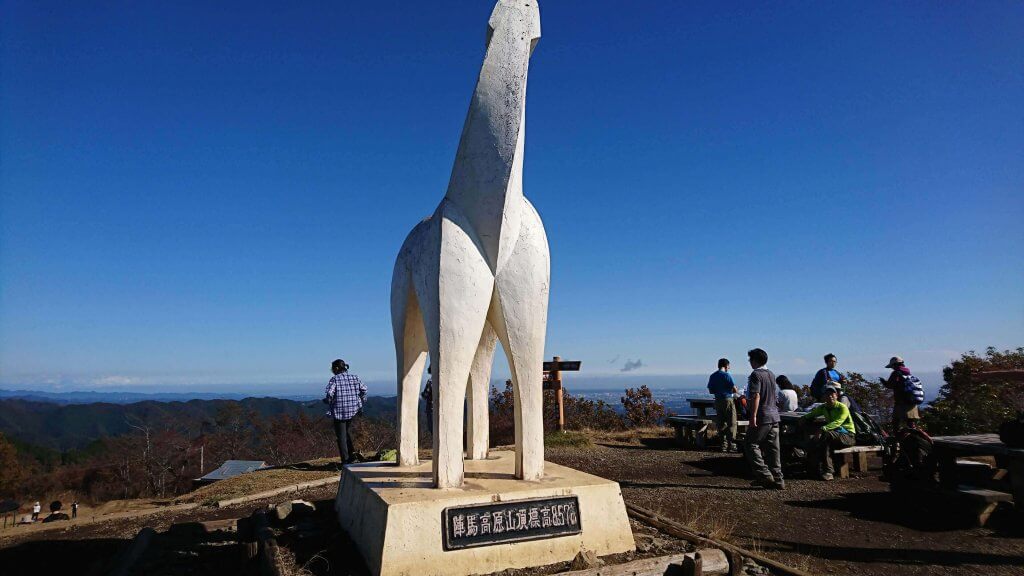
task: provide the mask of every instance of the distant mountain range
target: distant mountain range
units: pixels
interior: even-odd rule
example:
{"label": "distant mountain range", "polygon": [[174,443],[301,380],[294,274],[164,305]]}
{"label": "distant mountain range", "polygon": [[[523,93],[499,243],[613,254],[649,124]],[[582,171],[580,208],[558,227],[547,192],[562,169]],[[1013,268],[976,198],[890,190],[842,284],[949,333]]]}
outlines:
{"label": "distant mountain range", "polygon": [[[132,431],[127,421],[136,420],[178,427],[193,435],[198,435],[204,426],[212,422],[218,411],[226,405],[235,402],[263,417],[302,412],[318,418],[324,414],[324,407],[316,396],[302,395],[286,397],[254,397],[228,392],[213,393],[177,392],[144,393],[119,391],[83,391],[61,392],[19,390],[0,390],[0,432],[25,443],[58,451],[81,448],[99,438],[121,435]],[[618,399],[625,387],[648,383],[657,399],[662,400],[671,411],[682,414],[689,413],[686,397],[705,395],[706,376],[692,375],[686,377],[636,376],[636,380],[589,378],[567,375],[567,392],[596,400],[600,398],[616,409],[621,409]],[[366,416],[392,418],[395,414],[395,396],[369,396],[365,410]],[[922,373],[928,402],[934,400],[942,381],[941,374]],[[494,380],[491,385],[503,389],[503,381]],[[793,377],[795,381],[810,381],[808,377]],[[736,380],[742,383],[744,377],[741,373]]]}
{"label": "distant mountain range", "polygon": [[[102,402],[120,404],[124,404],[145,401],[186,401],[195,399],[200,400],[240,400],[253,396],[249,394],[222,392],[209,393],[197,392],[179,393],[167,392],[145,393],[122,391],[81,391],[55,392],[31,390],[0,390],[0,399],[16,399],[65,404],[82,404]],[[300,401],[306,401],[318,399],[312,395],[295,395],[293,396],[274,396],[278,398]]]}
{"label": "distant mountain range", "polygon": [[[162,401],[151,399],[127,403],[101,402],[79,403],[77,393],[55,399],[39,396],[35,398],[11,397],[8,391],[8,396],[0,400],[0,432],[28,444],[60,451],[81,448],[100,438],[122,435],[131,432],[130,421],[146,422],[156,427],[171,426],[182,429],[190,435],[198,435],[206,425],[212,423],[219,410],[230,403],[237,403],[263,417],[303,412],[314,417],[325,417],[324,405],[317,399],[302,401],[278,398],[206,399],[193,399],[186,401]],[[395,413],[395,397],[368,397],[363,411],[367,417],[393,418]]]}

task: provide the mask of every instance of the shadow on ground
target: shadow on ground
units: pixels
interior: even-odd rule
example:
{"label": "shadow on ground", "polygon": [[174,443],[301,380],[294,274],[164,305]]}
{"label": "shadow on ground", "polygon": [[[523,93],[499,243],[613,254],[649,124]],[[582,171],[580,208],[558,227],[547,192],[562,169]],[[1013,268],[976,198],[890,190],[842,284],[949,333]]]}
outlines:
{"label": "shadow on ground", "polygon": [[[710,454],[701,459],[686,463],[690,466],[707,471],[710,475],[723,477],[742,478],[746,479],[750,477],[749,467],[745,459],[737,454],[722,454],[710,455]],[[690,476],[706,476],[699,474],[690,474]]]}
{"label": "shadow on ground", "polygon": [[822,559],[855,563],[865,562],[874,563],[880,562],[898,564],[938,566],[960,566],[967,565],[990,566],[1020,566],[1024,561],[1024,556],[956,550],[938,550],[892,547],[819,546],[771,538],[759,538],[762,548],[767,551],[788,552],[798,551],[804,554],[809,554]]}
{"label": "shadow on ground", "polygon": [[341,531],[334,513],[334,500],[319,500],[314,502],[315,516],[306,522],[301,522],[293,529],[283,529],[277,538],[278,543],[288,549],[294,557],[294,570],[298,573],[310,574],[314,576],[346,574],[367,575],[369,572],[358,550],[345,533]]}
{"label": "shadow on ground", "polygon": [[27,574],[73,574],[86,576],[106,574],[112,567],[110,562],[124,546],[128,544],[130,540],[107,538],[103,539],[69,540],[35,540],[21,543],[11,547],[0,549],[0,573],[12,575]]}
{"label": "shadow on ground", "polygon": [[[966,515],[951,513],[947,506],[928,507],[929,501],[924,501],[918,505],[904,495],[887,492],[870,492],[846,494],[830,499],[807,501],[793,500],[787,501],[787,505],[800,508],[826,509],[844,512],[857,519],[894,524],[924,532],[935,532],[961,530],[970,526],[965,524]],[[1006,510],[995,513],[987,526],[999,535],[1009,537],[1020,537],[1021,529],[1012,512]]]}

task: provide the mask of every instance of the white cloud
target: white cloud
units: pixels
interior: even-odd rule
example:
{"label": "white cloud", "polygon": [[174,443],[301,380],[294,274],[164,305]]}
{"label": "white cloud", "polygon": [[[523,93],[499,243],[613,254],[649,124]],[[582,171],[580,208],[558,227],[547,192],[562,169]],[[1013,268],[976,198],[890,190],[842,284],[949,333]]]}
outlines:
{"label": "white cloud", "polygon": [[132,386],[141,384],[142,380],[138,378],[126,376],[114,375],[95,377],[89,383],[94,386],[114,387],[125,386]]}

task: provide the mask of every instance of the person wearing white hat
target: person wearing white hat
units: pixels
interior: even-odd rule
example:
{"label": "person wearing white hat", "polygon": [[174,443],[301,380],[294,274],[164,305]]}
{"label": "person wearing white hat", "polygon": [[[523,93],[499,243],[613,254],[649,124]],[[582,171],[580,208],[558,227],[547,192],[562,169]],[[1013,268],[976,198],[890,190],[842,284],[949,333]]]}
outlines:
{"label": "person wearing white hat", "polygon": [[906,393],[906,382],[912,378],[911,371],[906,366],[903,359],[899,356],[893,356],[885,367],[892,370],[888,379],[882,381],[883,385],[893,391],[894,403],[892,418],[892,427],[894,432],[905,426],[914,424],[920,417],[917,402]]}
{"label": "person wearing white hat", "polygon": [[801,423],[815,423],[818,417],[824,418],[824,422],[818,431],[814,432],[809,440],[806,462],[808,475],[827,481],[833,480],[834,470],[831,455],[832,450],[848,448],[856,444],[856,429],[848,407],[839,401],[840,390],[833,386],[826,386],[823,394],[825,401],[801,417]]}

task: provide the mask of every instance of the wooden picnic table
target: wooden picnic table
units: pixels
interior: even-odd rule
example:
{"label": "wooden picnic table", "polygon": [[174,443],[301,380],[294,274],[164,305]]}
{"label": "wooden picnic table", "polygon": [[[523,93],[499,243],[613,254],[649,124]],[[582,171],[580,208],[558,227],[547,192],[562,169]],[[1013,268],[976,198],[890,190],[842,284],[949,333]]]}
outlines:
{"label": "wooden picnic table", "polygon": [[715,400],[712,398],[688,398],[686,400],[690,407],[695,413],[695,415],[701,418],[707,418],[707,411],[714,408]]}
{"label": "wooden picnic table", "polygon": [[[976,505],[977,523],[983,525],[1000,502],[1012,502],[1019,512],[1024,506],[1024,449],[1009,447],[1000,440],[997,434],[973,434],[969,435],[932,437],[933,451],[938,464],[939,484],[945,492],[973,501]],[[971,457],[993,457],[996,464],[994,468],[982,462],[966,459]]]}
{"label": "wooden picnic table", "polygon": [[949,487],[959,485],[961,468],[957,466],[957,459],[962,457],[993,456],[997,466],[1006,469],[1009,474],[1015,502],[1024,504],[1024,448],[1012,448],[1004,444],[997,434],[973,434],[957,436],[941,436],[932,438],[935,453],[939,466],[940,484]]}
{"label": "wooden picnic table", "polygon": [[[686,398],[686,400],[694,414],[666,417],[666,422],[675,428],[677,442],[681,445],[690,445],[702,449],[706,447],[707,435],[711,426],[714,422],[714,415],[709,415],[708,410],[714,408],[715,399],[706,397]],[[737,419],[737,440],[742,437],[748,421]]]}

